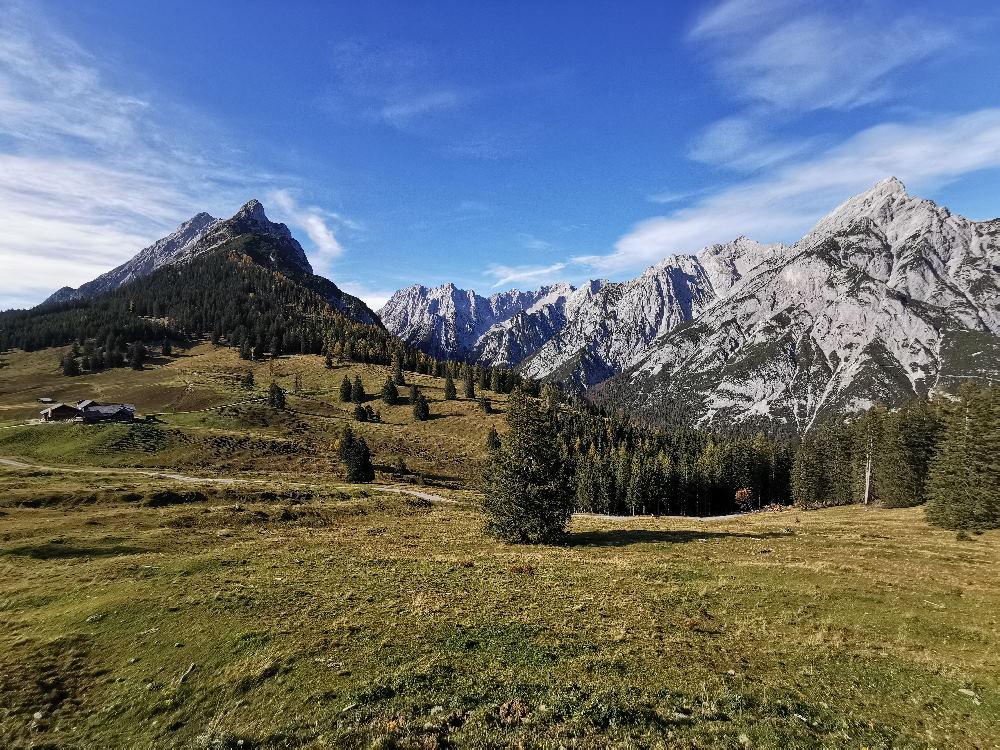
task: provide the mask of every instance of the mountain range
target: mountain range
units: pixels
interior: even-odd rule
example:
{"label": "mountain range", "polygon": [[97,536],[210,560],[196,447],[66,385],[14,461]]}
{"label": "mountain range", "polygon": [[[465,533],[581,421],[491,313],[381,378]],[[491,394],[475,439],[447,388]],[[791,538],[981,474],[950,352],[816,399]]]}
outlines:
{"label": "mountain range", "polygon": [[802,432],[827,415],[857,412],[879,401],[892,404],[937,390],[953,390],[967,379],[1000,379],[1000,220],[972,221],[926,200],[909,195],[900,181],[891,177],[837,207],[800,240],[790,245],[765,244],[743,237],[690,254],[673,254],[627,282],[592,280],[578,287],[561,282],[530,291],[511,290],[485,297],[449,283],[432,289],[417,285],[396,292],[377,314],[313,270],[302,248],[285,225],[269,221],[260,202],[250,201],[228,220],[199,213],[125,263],[78,288],[58,289],[38,310],[100,297],[165,268],[180,267],[219,248],[236,248],[249,259],[315,293],[347,318],[381,328],[433,357],[514,369],[526,377],[557,382],[599,404],[625,411],[650,424],[689,423],[720,429],[760,426]]}
{"label": "mountain range", "polygon": [[449,284],[433,289],[416,286],[397,292],[378,313],[390,332],[423,350],[491,365],[513,366],[524,375],[557,381],[599,403],[626,410],[652,424],[681,421],[720,428],[738,425],[782,426],[800,433],[827,414],[855,412],[880,401],[892,404],[937,389],[952,389],[968,378],[1000,379],[1000,220],[972,221],[926,200],[910,196],[899,179],[889,178],[838,206],[799,241],[790,245],[765,244],[743,237],[690,254],[671,255],[633,280],[617,283],[597,279],[577,288],[562,283],[527,293],[512,291],[485,298]]}

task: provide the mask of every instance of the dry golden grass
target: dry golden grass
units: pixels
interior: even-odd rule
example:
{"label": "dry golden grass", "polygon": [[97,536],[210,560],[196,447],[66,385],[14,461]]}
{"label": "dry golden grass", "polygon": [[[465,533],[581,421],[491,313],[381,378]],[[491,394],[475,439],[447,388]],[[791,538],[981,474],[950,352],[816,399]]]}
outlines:
{"label": "dry golden grass", "polygon": [[[202,502],[153,508],[114,500],[113,492],[144,485],[128,474],[57,475],[21,470],[0,474],[5,493],[70,493],[74,498],[36,509],[5,503],[0,552],[7,573],[0,581],[0,741],[9,745],[206,747],[243,738],[263,747],[496,747],[500,746],[587,747],[993,747],[1000,717],[998,640],[1000,536],[991,532],[964,543],[924,523],[919,509],[880,511],[854,507],[808,512],[769,513],[723,521],[575,519],[566,546],[510,547],[483,536],[474,505],[425,504],[415,499],[314,481],[310,498],[259,500],[212,495]],[[76,493],[103,492],[90,503]]]}

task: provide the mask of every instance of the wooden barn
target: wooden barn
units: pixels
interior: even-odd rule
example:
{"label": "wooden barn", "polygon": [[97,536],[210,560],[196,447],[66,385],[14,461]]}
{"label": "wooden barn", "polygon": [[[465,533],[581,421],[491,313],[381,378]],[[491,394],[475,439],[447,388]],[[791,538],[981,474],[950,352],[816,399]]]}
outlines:
{"label": "wooden barn", "polygon": [[81,416],[80,410],[73,406],[62,403],[56,403],[40,412],[44,421],[61,421],[75,419]]}

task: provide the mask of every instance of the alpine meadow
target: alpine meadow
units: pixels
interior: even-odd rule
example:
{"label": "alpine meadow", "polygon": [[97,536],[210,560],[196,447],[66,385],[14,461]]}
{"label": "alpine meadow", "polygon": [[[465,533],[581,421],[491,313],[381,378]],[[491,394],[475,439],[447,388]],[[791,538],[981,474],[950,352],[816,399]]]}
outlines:
{"label": "alpine meadow", "polygon": [[329,4],[0,1],[0,626],[0,746],[7,748],[359,749],[1000,748],[1000,217],[1000,97],[999,10],[982,0],[952,5],[881,0],[834,9],[818,0],[533,3]]}

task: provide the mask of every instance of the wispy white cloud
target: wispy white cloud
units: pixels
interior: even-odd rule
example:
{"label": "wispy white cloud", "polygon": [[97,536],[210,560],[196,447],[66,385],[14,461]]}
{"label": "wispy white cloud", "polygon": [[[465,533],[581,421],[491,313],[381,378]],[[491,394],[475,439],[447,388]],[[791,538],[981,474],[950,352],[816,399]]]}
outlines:
{"label": "wispy white cloud", "polygon": [[691,41],[704,47],[721,79],[739,99],[788,110],[849,109],[888,97],[891,93],[888,75],[947,48],[956,38],[956,33],[937,18],[929,19],[925,13],[899,12],[898,6],[877,2],[832,6],[824,0],[724,0],[705,13],[690,33]]}
{"label": "wispy white cloud", "polygon": [[552,244],[546,240],[529,233],[522,233],[518,235],[518,240],[522,247],[531,250],[536,250],[538,251],[552,249]]}
{"label": "wispy white cloud", "polygon": [[803,113],[820,110],[850,110],[892,100],[899,95],[899,79],[918,63],[956,47],[958,23],[931,16],[925,11],[900,11],[898,7],[883,0],[834,7],[822,0],[723,0],[705,12],[689,33],[689,41],[701,51],[736,104],[736,112],[708,125],[692,139],[689,156],[696,161],[743,171],[758,171],[786,163],[817,147],[822,137],[786,136]]}
{"label": "wispy white cloud", "polygon": [[611,254],[583,256],[572,259],[604,272],[632,271],[656,262],[671,253],[696,251],[709,244],[728,241],[742,234],[764,241],[789,241],[803,235],[819,217],[843,200],[890,175],[899,177],[911,189],[932,189],[975,170],[1000,167],[1000,109],[987,109],[976,112],[930,119],[917,123],[885,123],[865,130],[810,159],[775,170],[766,177],[751,180],[707,196],[691,206],[642,222],[619,240]]}
{"label": "wispy white cloud", "polygon": [[[277,206],[281,216],[294,225],[303,229],[314,245],[319,255],[318,260],[325,265],[343,254],[344,249],[328,224],[328,220],[338,218],[337,214],[325,211],[317,206],[300,206],[287,189],[271,191],[268,195],[269,202]],[[358,227],[353,221],[351,226]]]}
{"label": "wispy white cloud", "polygon": [[484,275],[495,277],[496,281],[492,286],[495,288],[517,282],[529,282],[536,285],[555,279],[558,273],[567,267],[566,263],[559,262],[548,266],[523,265],[517,266],[491,265]]}
{"label": "wispy white cloud", "polygon": [[[197,212],[205,210],[217,213],[244,203],[248,193],[265,189],[277,176],[243,168],[212,122],[161,97],[120,91],[106,82],[97,59],[56,29],[39,6],[14,0],[0,0],[0,145],[0,226],[4,227],[0,258],[7,272],[0,280],[0,308],[36,304],[61,285],[77,285],[120,263]],[[202,148],[209,142],[211,156]],[[186,123],[180,130],[172,123]]]}

